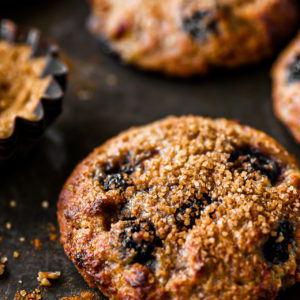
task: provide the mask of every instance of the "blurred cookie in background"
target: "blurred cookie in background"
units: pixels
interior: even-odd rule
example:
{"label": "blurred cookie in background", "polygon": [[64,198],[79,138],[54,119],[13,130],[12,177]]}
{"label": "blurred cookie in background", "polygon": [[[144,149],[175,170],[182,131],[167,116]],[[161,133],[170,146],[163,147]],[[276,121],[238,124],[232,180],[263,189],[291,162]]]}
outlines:
{"label": "blurred cookie in background", "polygon": [[275,64],[272,71],[273,85],[273,105],[276,116],[283,122],[293,135],[296,140],[300,143],[300,32],[298,35],[282,53]]}
{"label": "blurred cookie in background", "polygon": [[89,28],[97,36],[106,43],[106,47],[120,56],[123,61],[145,70],[156,71],[175,76],[189,76],[197,74],[204,75],[215,67],[232,68],[259,62],[275,53],[295,31],[299,16],[297,0],[266,0],[262,1],[248,0],[219,0],[215,1],[197,0],[168,0],[164,1],[156,0],[147,1],[127,0],[90,0],[92,12],[89,22]]}

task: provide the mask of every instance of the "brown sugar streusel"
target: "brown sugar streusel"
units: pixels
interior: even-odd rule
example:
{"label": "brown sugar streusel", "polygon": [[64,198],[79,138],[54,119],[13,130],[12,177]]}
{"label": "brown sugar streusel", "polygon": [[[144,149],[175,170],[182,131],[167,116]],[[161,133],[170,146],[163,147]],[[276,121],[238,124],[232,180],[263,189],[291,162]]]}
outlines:
{"label": "brown sugar streusel", "polygon": [[293,157],[275,141],[264,133],[225,119],[213,119],[189,116],[180,118],[172,117],[142,127],[129,129],[98,148],[77,166],[62,190],[58,205],[58,217],[63,245],[66,253],[91,287],[98,288],[112,299],[274,299],[279,291],[292,285],[300,279],[299,248],[300,220],[300,172]]}
{"label": "brown sugar streusel", "polygon": [[39,102],[45,91],[49,83],[49,78],[40,79],[46,64],[46,58],[31,58],[32,50],[30,46],[25,44],[13,45],[5,41],[0,41],[0,55],[1,59],[0,68],[0,138],[6,138],[13,132],[15,117],[21,117],[27,120],[35,120],[40,116],[37,116],[36,112]]}

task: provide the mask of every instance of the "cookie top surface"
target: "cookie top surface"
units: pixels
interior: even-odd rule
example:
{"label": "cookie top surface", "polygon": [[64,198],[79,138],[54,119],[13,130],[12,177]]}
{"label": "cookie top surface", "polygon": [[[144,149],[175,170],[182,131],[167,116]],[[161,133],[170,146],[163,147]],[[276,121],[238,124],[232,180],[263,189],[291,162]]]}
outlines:
{"label": "cookie top surface", "polygon": [[63,244],[67,254],[90,285],[98,288],[112,299],[242,299],[275,298],[280,289],[292,285],[299,277],[299,253],[299,247],[300,173],[293,158],[271,138],[261,132],[224,119],[214,120],[207,118],[189,116],[179,118],[171,117],[140,128],[133,128],[110,140],[97,149],[78,165],[66,183],[61,193],[58,205],[58,216]]}
{"label": "cookie top surface", "polygon": [[112,47],[114,51],[120,55],[123,60],[147,70],[158,71],[173,75],[184,76],[207,73],[212,67],[234,67],[251,63],[255,63],[271,55],[291,34],[295,29],[298,18],[297,2],[293,0],[218,0],[214,1],[208,0],[127,0],[91,0],[93,10],[90,25],[92,31],[97,35],[104,36]]}
{"label": "cookie top surface", "polygon": [[294,136],[296,140],[300,143],[300,32],[298,35],[283,52],[278,59],[275,64],[272,71],[273,83],[273,98],[274,110],[279,119],[287,126]]}
{"label": "cookie top surface", "polygon": [[5,138],[11,134],[13,130],[15,118],[18,116],[28,120],[35,120],[37,117],[35,112],[38,106],[39,102],[45,91],[49,83],[49,78],[40,79],[41,76],[46,64],[46,57],[32,58],[31,59],[32,49],[29,45],[23,44],[13,45],[5,41],[0,41],[0,55],[1,59],[0,68],[0,138]]}

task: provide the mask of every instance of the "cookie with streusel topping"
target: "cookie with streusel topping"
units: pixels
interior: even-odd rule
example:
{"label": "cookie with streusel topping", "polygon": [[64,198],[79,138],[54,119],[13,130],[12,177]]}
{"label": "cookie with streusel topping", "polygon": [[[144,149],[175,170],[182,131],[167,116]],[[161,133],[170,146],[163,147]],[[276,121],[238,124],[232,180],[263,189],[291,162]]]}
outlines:
{"label": "cookie with streusel topping", "polygon": [[92,14],[89,24],[91,31],[97,36],[106,41],[112,51],[118,54],[122,60],[146,70],[157,71],[176,76],[188,76],[196,74],[204,75],[214,67],[231,68],[259,62],[270,56],[289,38],[296,28],[299,16],[298,5],[296,0],[201,0],[99,0],[90,0],[92,8]]}
{"label": "cookie with streusel topping", "polygon": [[272,71],[273,83],[273,103],[275,114],[288,128],[299,143],[300,143],[300,33],[283,52],[275,63]]}
{"label": "cookie with streusel topping", "polygon": [[58,218],[61,234],[61,241],[68,256],[91,287],[97,288],[112,299],[274,299],[279,291],[292,285],[300,279],[299,251],[300,217],[300,172],[293,157],[275,141],[264,133],[228,120],[189,116],[180,118],[171,117],[146,126],[130,129],[103,144],[77,166],[63,188],[58,204]]}

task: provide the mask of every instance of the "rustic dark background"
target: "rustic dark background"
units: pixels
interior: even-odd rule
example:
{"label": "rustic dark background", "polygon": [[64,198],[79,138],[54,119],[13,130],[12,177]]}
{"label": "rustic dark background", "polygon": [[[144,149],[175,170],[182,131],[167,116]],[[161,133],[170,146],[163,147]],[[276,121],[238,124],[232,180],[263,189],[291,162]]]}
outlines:
{"label": "rustic dark background", "polygon": [[[40,142],[30,154],[16,160],[0,170],[0,236],[3,240],[0,244],[0,255],[9,257],[5,275],[0,278],[0,299],[13,299],[18,289],[30,291],[38,287],[37,276],[38,271],[62,271],[62,276],[51,288],[41,289],[45,299],[58,299],[63,296],[79,295],[83,291],[90,289],[64,254],[58,240],[51,241],[48,234],[56,234],[49,229],[49,222],[57,228],[56,217],[56,201],[62,185],[76,164],[82,159],[95,147],[114,135],[130,126],[144,124],[171,114],[179,115],[190,114],[236,119],[243,123],[264,131],[274,137],[300,160],[300,149],[283,126],[273,116],[271,101],[271,84],[269,76],[271,61],[267,62],[262,65],[232,72],[215,74],[206,79],[175,80],[156,75],[143,73],[131,68],[124,67],[112,58],[101,53],[99,44],[86,30],[86,21],[88,14],[88,7],[84,0],[54,0],[50,1],[11,1],[10,7],[0,9],[0,17],[9,18],[21,25],[35,26],[41,29],[44,35],[57,41],[70,68],[69,88],[64,104],[64,111],[56,123],[46,133]],[[299,285],[281,294],[280,299],[299,299],[300,288]],[[37,250],[31,242],[37,237],[43,245]],[[47,210],[40,205],[44,201],[48,201],[50,206]],[[19,251],[20,259],[13,258],[13,251]],[[13,225],[9,231],[4,227],[8,221]],[[9,204],[13,199],[18,205],[13,208]],[[23,243],[19,241],[20,236],[27,239]],[[101,299],[100,293],[94,292],[97,298]],[[22,6],[15,5],[18,2],[24,2]]]}

